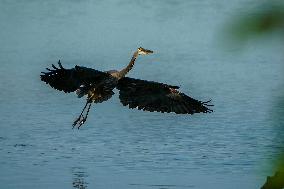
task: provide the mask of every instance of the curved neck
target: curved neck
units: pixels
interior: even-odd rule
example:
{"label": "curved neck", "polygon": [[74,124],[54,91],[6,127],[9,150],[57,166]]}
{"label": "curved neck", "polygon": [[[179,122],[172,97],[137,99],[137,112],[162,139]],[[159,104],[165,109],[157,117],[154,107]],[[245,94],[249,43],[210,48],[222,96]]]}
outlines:
{"label": "curved neck", "polygon": [[120,71],[119,72],[119,79],[123,78],[133,67],[135,63],[135,61],[138,56],[138,52],[137,51],[135,52],[134,53],[129,63],[125,68]]}

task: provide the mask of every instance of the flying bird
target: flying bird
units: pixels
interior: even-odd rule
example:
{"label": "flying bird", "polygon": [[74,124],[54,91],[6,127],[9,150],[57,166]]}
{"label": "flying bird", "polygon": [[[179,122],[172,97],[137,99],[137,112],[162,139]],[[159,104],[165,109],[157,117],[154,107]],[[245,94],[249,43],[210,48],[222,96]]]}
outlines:
{"label": "flying bird", "polygon": [[128,65],[123,69],[119,71],[115,70],[105,71],[107,72],[100,71],[90,68],[79,66],[69,69],[64,68],[59,59],[57,67],[52,64],[53,69],[47,68],[47,72],[41,72],[40,79],[55,89],[66,93],[75,92],[79,98],[86,96],[86,103],[78,118],[73,122],[73,128],[77,126],[78,129],[86,122],[92,103],[100,103],[106,101],[111,98],[114,93],[113,91],[116,87],[119,91],[119,98],[122,104],[131,108],[137,108],[144,111],[168,113],[173,112],[179,114],[210,113],[214,111],[209,108],[209,106],[214,106],[208,103],[212,100],[204,102],[194,99],[179,91],[178,92],[179,87],[162,83],[137,79],[133,78],[125,77],[133,67],[138,56],[152,54],[153,51],[139,47],[134,53]]}

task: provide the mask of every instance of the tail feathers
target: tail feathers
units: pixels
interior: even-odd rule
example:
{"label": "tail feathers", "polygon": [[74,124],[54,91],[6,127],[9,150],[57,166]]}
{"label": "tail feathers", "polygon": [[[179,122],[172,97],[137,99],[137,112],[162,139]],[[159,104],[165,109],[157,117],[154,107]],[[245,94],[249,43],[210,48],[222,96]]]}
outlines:
{"label": "tail feathers", "polygon": [[87,90],[85,86],[83,85],[82,85],[75,91],[78,98],[80,98],[84,96],[86,93],[87,95]]}

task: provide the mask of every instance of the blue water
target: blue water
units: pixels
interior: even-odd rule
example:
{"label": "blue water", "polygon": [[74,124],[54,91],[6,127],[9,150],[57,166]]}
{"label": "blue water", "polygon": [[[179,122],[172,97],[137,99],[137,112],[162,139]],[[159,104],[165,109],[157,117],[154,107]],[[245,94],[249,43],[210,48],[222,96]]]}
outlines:
{"label": "blue water", "polygon": [[[279,90],[283,84],[282,68],[283,60],[283,47],[275,38],[248,43],[243,50],[222,45],[222,28],[235,13],[246,14],[246,8],[252,8],[259,4],[259,0],[210,1],[184,0],[130,1],[118,0],[94,1],[88,0],[12,1],[0,0],[0,7],[0,170],[0,188],[60,188],[133,189],[139,188],[148,189],[212,188],[225,189],[232,188],[253,189],[259,188],[272,171],[269,165],[275,154],[274,146],[279,145],[274,142],[276,134],[274,128],[273,107],[279,108],[277,102],[283,91]],[[214,113],[210,114],[184,115],[153,113],[127,109],[121,105],[117,95],[107,102],[93,106],[86,124],[79,130],[71,129],[72,123],[85,103],[84,99],[77,99],[74,94],[66,94],[54,90],[40,81],[39,73],[60,59],[63,65],[68,68],[77,64],[102,70],[121,69],[128,63],[133,52],[139,46],[154,50],[156,54],[138,58],[136,65],[128,76],[157,81],[181,86],[182,91],[199,100],[213,99]]]}

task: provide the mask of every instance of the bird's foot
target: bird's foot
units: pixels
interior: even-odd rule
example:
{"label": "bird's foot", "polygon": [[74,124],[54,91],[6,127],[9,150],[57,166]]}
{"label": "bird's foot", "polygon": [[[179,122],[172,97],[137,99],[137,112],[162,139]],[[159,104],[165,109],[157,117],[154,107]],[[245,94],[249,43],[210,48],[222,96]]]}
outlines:
{"label": "bird's foot", "polygon": [[85,123],[87,118],[85,117],[82,118],[84,119],[80,120],[80,122],[78,128],[79,130],[81,126]]}

